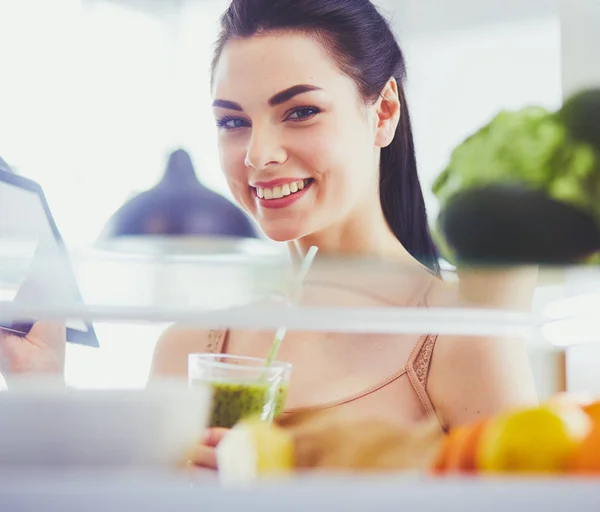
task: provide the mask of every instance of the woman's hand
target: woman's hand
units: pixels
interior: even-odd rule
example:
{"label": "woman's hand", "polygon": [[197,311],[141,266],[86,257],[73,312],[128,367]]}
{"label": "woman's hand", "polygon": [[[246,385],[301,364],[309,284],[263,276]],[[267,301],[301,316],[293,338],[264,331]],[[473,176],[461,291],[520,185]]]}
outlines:
{"label": "woman's hand", "polygon": [[222,428],[211,428],[207,430],[205,437],[194,447],[190,456],[190,462],[193,466],[212,469],[217,469],[216,451],[215,450],[217,446],[223,437],[228,431],[228,429]]}
{"label": "woman's hand", "polygon": [[12,378],[18,377],[27,374],[52,375],[64,375],[66,343],[66,329],[65,324],[41,321],[35,323],[27,335],[14,334],[0,329],[0,371],[9,385]]}

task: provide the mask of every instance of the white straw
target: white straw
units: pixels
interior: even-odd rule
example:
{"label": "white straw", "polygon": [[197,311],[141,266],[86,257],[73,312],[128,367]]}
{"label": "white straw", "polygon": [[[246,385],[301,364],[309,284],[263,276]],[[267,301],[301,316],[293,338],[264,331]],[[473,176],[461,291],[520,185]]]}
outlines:
{"label": "white straw", "polygon": [[[303,260],[299,271],[293,283],[292,292],[292,304],[295,305],[299,302],[302,285],[311,267],[316,255],[318,248],[315,246],[311,246]],[[267,359],[266,366],[270,366],[273,362],[277,354],[284,337],[287,332],[287,327],[280,327],[277,331]]]}

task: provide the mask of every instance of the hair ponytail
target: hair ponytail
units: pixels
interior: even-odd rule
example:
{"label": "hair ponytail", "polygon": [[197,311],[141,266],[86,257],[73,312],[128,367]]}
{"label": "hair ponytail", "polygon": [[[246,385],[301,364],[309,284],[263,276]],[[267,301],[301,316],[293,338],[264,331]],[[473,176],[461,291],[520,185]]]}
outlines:
{"label": "hair ponytail", "polygon": [[435,275],[440,275],[440,269],[437,250],[431,236],[428,223],[425,203],[418,175],[414,143],[409,112],[402,86],[399,83],[399,97],[401,108],[400,118],[393,141],[381,151],[380,172],[380,199],[384,215],[391,230],[408,252],[431,270]]}

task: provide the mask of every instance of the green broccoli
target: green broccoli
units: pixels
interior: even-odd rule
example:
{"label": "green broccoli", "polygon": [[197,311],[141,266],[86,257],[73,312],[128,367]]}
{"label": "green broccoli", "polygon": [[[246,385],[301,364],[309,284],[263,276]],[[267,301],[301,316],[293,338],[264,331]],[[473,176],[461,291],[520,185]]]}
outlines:
{"label": "green broccoli", "polygon": [[583,90],[575,94],[565,101],[558,113],[559,118],[573,139],[590,144],[596,151],[600,152],[600,89]]}
{"label": "green broccoli", "polygon": [[440,201],[442,210],[456,193],[466,190],[496,183],[515,183],[547,193],[551,198],[587,211],[593,211],[596,218],[600,219],[600,152],[584,141],[576,141],[570,134],[558,113],[553,113],[541,107],[528,107],[515,111],[502,111],[493,120],[468,138],[453,151],[448,165],[433,184],[433,191]]}

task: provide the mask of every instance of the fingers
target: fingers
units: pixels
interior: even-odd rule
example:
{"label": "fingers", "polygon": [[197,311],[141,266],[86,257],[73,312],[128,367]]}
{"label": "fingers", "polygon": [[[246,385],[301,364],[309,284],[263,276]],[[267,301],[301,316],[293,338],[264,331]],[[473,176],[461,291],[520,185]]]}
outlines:
{"label": "fingers", "polygon": [[27,336],[29,340],[37,345],[45,345],[55,349],[63,349],[66,342],[66,327],[63,322],[51,321],[38,321],[33,326]]}
{"label": "fingers", "polygon": [[223,437],[229,430],[225,428],[211,428],[207,430],[204,442],[205,445],[213,448],[217,446]]}
{"label": "fingers", "polygon": [[217,469],[217,459],[215,449],[223,437],[228,431],[228,429],[222,428],[211,428],[206,431],[204,439],[199,442],[194,448],[190,454],[190,458],[189,463],[195,466],[211,469]]}
{"label": "fingers", "polygon": [[54,338],[66,335],[66,328],[64,322],[54,321],[48,321],[42,320],[34,323],[29,333],[29,337],[43,337]]}
{"label": "fingers", "polygon": [[217,469],[217,460],[215,448],[206,445],[201,443],[198,443],[195,448],[190,455],[189,463],[194,466],[206,468],[211,469]]}

